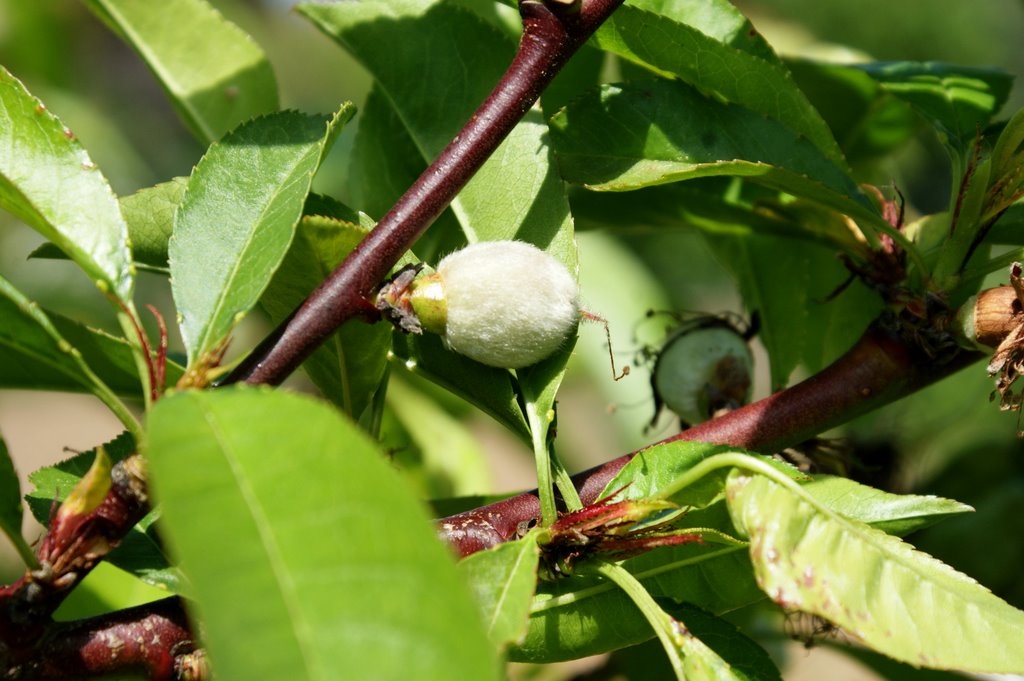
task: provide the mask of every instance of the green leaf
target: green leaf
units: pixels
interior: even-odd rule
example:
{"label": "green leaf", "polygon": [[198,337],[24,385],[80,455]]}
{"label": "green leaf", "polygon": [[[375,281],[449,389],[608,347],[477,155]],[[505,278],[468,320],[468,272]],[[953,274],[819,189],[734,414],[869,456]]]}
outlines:
{"label": "green leaf", "polygon": [[780,673],[765,649],[746,636],[729,621],[714,616],[696,607],[686,604],[675,604],[662,599],[659,602],[667,613],[680,620],[685,624],[687,630],[709,648],[731,667],[731,672],[738,678],[753,681],[781,681]]}
{"label": "green leaf", "polygon": [[[141,189],[133,194],[120,199],[121,211],[127,223],[129,237],[133,247],[133,255],[137,267],[168,275],[168,244],[173,230],[175,213],[188,184],[188,177],[176,177],[168,181]],[[307,197],[303,215],[317,215],[337,218],[356,223],[368,228],[373,226],[372,221],[330,198],[311,193]],[[46,243],[31,253],[29,257],[44,258],[67,258],[54,244]]]}
{"label": "green leaf", "polygon": [[[428,160],[410,136],[409,130],[379,86],[374,84],[362,108],[352,150],[350,179],[352,203],[372,215],[382,217],[427,167]],[[451,208],[442,213],[412,247],[419,260],[436,263],[443,255],[465,246],[465,236]]]}
{"label": "green leaf", "polygon": [[[54,465],[38,469],[28,476],[29,481],[35,488],[25,497],[32,515],[42,524],[47,525],[54,502],[63,501],[93,465],[97,447],[64,460]],[[104,443],[102,447],[113,465],[135,452],[135,441],[126,431],[110,442]]]}
{"label": "green leaf", "polygon": [[[167,274],[167,245],[172,233],[175,211],[187,186],[188,178],[176,177],[169,181],[141,189],[135,193],[120,199],[121,212],[127,224],[129,238],[132,245],[132,254],[137,267]],[[30,254],[29,258],[62,259],[68,257],[52,243],[45,243]]]}
{"label": "green leaf", "polygon": [[482,410],[525,441],[529,443],[530,430],[518,401],[512,375],[508,370],[486,366],[446,349],[440,337],[433,334],[415,335],[393,334],[393,361],[400,362],[406,369],[441,386]]}
{"label": "green leaf", "polygon": [[877,651],[913,665],[987,673],[1020,673],[1024,668],[1024,651],[1018,643],[1024,615],[971,579],[897,539],[857,521],[849,520],[764,477],[735,473],[730,478],[727,496],[735,524],[751,539],[751,556],[760,587],[781,605],[825,617]]}
{"label": "green leaf", "polygon": [[[726,46],[772,63],[780,63],[779,59],[772,48],[746,17],[736,7],[726,0],[635,0],[628,6],[646,11],[698,31]],[[619,14],[612,15],[611,21],[616,21]]]}
{"label": "green leaf", "polygon": [[[147,454],[152,467],[155,492],[165,507],[161,529],[182,561],[191,582],[214,670],[224,678],[326,679],[335,677],[340,669],[377,679],[408,679],[412,659],[419,679],[497,679],[498,666],[471,597],[424,512],[382,453],[351,423],[323,404],[288,393],[232,386],[218,391],[181,393],[161,400],[150,413]],[[239,624],[244,622],[247,645],[238,646]]]}
{"label": "green leaf", "polygon": [[1009,73],[994,68],[978,68],[929,62],[880,62],[856,66],[877,81],[889,92],[908,103],[921,114],[947,138],[947,142],[960,153],[964,152],[981,129],[985,127],[1007,101],[1013,78]]}
{"label": "green leaf", "polygon": [[34,566],[36,562],[34,553],[22,535],[23,509],[21,499],[20,484],[11,458],[4,440],[0,436],[0,531],[6,534],[15,547],[26,566]]}
{"label": "green leaf", "polygon": [[[510,650],[510,659],[521,661],[550,662],[577,658],[633,645],[649,639],[653,634],[649,625],[619,589],[591,578],[573,577],[540,585],[531,610],[530,624],[525,641]],[[745,543],[709,543],[691,544],[657,549],[628,560],[624,564],[654,597],[689,603],[715,614],[722,614],[761,600],[764,596],[755,583]],[[708,528],[725,533],[733,532],[732,524],[723,503],[716,503],[707,509],[689,513],[676,525],[681,527]]]}
{"label": "green leaf", "polygon": [[[605,487],[599,498],[614,496],[615,500],[666,498],[687,508],[703,509],[721,498],[725,487],[725,474],[707,475],[665,498],[666,489],[675,489],[677,482],[700,463],[721,453],[735,451],[736,448],[700,442],[675,441],[653,445],[638,452],[633,457]],[[794,468],[773,458],[757,455],[758,459],[792,477],[805,477]],[[728,525],[720,526],[710,525],[726,531],[732,529]]]}
{"label": "green leaf", "polygon": [[857,281],[833,299],[828,298],[850,277],[836,258],[834,250],[814,243],[751,233],[715,234],[709,230],[702,233],[717,258],[736,278],[746,309],[759,313],[762,323],[759,336],[768,351],[771,364],[771,381],[773,390],[785,387],[793,370],[801,364],[813,372],[819,370],[848,350],[853,341],[880,311],[883,302],[874,292]]}
{"label": "green leaf", "polygon": [[134,282],[134,273],[128,241],[127,229],[110,186],[72,132],[4,68],[0,68],[0,206],[12,213],[59,247],[91,278],[98,288],[115,296],[126,305],[130,305]]}
{"label": "green leaf", "polygon": [[[928,526],[948,516],[974,511],[971,507],[957,501],[931,496],[893,494],[869,487],[846,478],[819,475],[812,478],[799,473],[796,469],[773,458],[757,455],[759,460],[801,483],[803,490],[825,507],[848,518],[862,522],[891,534],[905,534]],[[729,447],[698,442],[676,441],[652,446],[638,452],[605,487],[599,498],[605,498],[615,493],[614,500],[662,498],[666,489],[675,488],[677,481],[700,463],[720,453],[737,450]],[[671,500],[691,509],[707,509],[723,498],[726,480],[723,471],[719,474],[708,474],[672,495]],[[705,516],[691,511],[685,524],[689,526],[705,525],[727,531],[732,530],[731,525],[718,521],[705,522]]]}
{"label": "green leaf", "polygon": [[121,210],[128,226],[128,231],[133,248],[133,255],[137,265],[144,265],[159,271],[167,271],[167,248],[173,229],[175,213],[188,185],[188,178],[177,177],[165,182],[143,189],[121,199]]}
{"label": "green leaf", "polygon": [[461,560],[458,565],[460,572],[470,584],[482,612],[487,632],[492,644],[500,648],[508,644],[520,641],[526,634],[531,601],[536,588],[540,552],[534,534],[530,534],[519,540],[501,544],[491,549],[475,553]]}
{"label": "green leaf", "polygon": [[663,610],[638,581],[620,565],[609,563],[600,563],[586,568],[613,582],[624,591],[649,623],[662,644],[678,681],[737,681],[750,678],[736,673],[727,663],[690,631],[685,624]]}
{"label": "green leaf", "polygon": [[816,475],[813,480],[803,485],[803,489],[816,499],[820,504],[844,517],[866,523],[889,534],[902,536],[926,527],[948,517],[974,511],[973,507],[954,500],[931,496],[893,494],[867,486],[846,478],[821,475]]}
{"label": "green leaf", "polygon": [[[387,404],[409,439],[395,454],[395,460],[407,472],[421,473],[425,480],[426,497],[430,498],[458,496],[481,493],[493,487],[491,468],[481,444],[462,422],[453,417],[437,402],[413,387],[399,375],[392,373],[387,384]],[[414,457],[413,466],[403,466],[409,457]]]}
{"label": "green leaf", "polygon": [[187,189],[176,211],[174,233],[168,248],[174,298],[181,318],[180,325],[190,364],[217,349],[241,318],[256,304],[288,249],[314,174],[337,134],[355,112],[351,104],[344,104],[334,116],[313,116],[290,111],[261,117],[243,125],[210,147],[191,175]]}
{"label": "green leaf", "polygon": [[[752,52],[737,48],[737,39],[742,44],[743,34],[731,29],[720,30],[714,38],[701,31],[707,27],[703,22],[696,28],[681,21],[626,4],[618,9],[596,34],[597,44],[602,48],[664,76],[676,76],[725,101],[740,105],[774,120],[798,135],[804,137],[841,168],[846,168],[843,156],[827,125],[796,85],[787,70],[776,59],[766,59],[764,47],[753,47]],[[731,40],[729,45],[715,38]]]}
{"label": "green leaf", "polygon": [[[19,383],[31,388],[71,386],[93,393],[130,428],[135,423],[134,418],[117,396],[91,368],[83,357],[83,353],[66,339],[37,304],[27,299],[4,278],[0,277],[0,350],[0,381],[10,381],[13,387]],[[101,341],[97,335],[87,333],[69,323],[63,326],[79,334],[79,340],[94,341],[98,344],[89,348],[91,355],[101,359],[99,365],[104,369],[114,368],[111,374],[125,380],[132,388],[139,385],[124,377],[129,370],[121,362],[131,361],[115,348],[116,342]],[[112,366],[109,357],[117,357],[120,366]],[[110,356],[104,353],[111,349]]]}
{"label": "green leaf", "polygon": [[[388,324],[353,323],[345,325],[322,344],[302,365],[309,376],[326,397],[355,419],[360,417],[380,384],[386,367],[392,329]],[[318,216],[302,217],[288,252],[260,300],[261,305],[275,325],[286,319],[356,246],[369,231],[353,223]]]}
{"label": "green leaf", "polygon": [[563,178],[602,191],[624,191],[653,185],[711,176],[736,176],[821,203],[874,225],[881,219],[860,192],[853,180],[814,146],[774,120],[747,109],[708,98],[683,83],[667,81],[646,81],[604,86],[574,101],[550,121]]}
{"label": "green leaf", "polygon": [[[352,4],[300,4],[299,11],[368,68],[424,163],[435,159],[485,98],[504,72],[515,50],[509,37],[465,9],[445,4],[428,4],[415,0],[376,0]],[[575,273],[576,255],[565,189],[552,168],[551,154],[545,138],[548,130],[539,111],[530,111],[450,205],[469,242],[512,238],[533,243],[560,259]],[[381,171],[403,167],[401,160],[377,164]],[[371,147],[373,153],[386,153],[395,146]],[[386,173],[380,181],[389,181]]]}
{"label": "green leaf", "polygon": [[202,143],[210,144],[244,120],[278,110],[277,87],[273,72],[262,50],[246,33],[228,21],[205,0],[168,0],[155,3],[140,2],[136,0],[86,0],[86,5],[139,54],[155,75],[184,121]]}
{"label": "green leaf", "polygon": [[862,163],[880,161],[912,138],[920,125],[909,104],[890,94],[876,81],[856,66],[796,58],[786,60],[786,64],[798,85],[826,121],[850,163],[855,166]]}

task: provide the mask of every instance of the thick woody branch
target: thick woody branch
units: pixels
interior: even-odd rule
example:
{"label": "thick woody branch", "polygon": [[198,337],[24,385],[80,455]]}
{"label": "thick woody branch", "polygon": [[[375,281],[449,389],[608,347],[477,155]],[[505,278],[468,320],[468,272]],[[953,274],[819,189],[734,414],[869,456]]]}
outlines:
{"label": "thick woody branch", "polygon": [[9,681],[30,680],[36,681],[86,679],[109,675],[142,675],[155,681],[209,678],[202,653],[196,652],[187,618],[179,598],[169,598],[163,600],[101,616],[72,622],[51,623],[44,636],[29,650],[13,651],[0,644],[0,667],[3,671],[1,678]]}
{"label": "thick woody branch", "polygon": [[406,192],[363,241],[309,297],[306,301],[241,363],[225,381],[276,384],[294,372],[304,359],[343,323],[355,317],[376,318],[377,312],[367,298],[418,238],[443,211],[532,106],[569,58],[619,5],[623,0],[586,0],[579,9],[527,0],[520,3],[524,31],[516,56],[500,82],[449,145]]}
{"label": "thick woody branch", "polygon": [[[877,323],[869,328],[853,348],[826,369],[797,385],[684,431],[657,444],[680,440],[705,442],[770,453],[798,444],[828,429],[910,394],[980,358],[980,354],[964,351],[955,352],[940,359],[926,354],[907,338],[903,338]],[[519,528],[540,516],[539,500],[535,490],[437,521],[440,534],[460,556],[464,556],[516,538]],[[576,475],[573,479],[584,504],[593,503],[604,488],[634,455],[629,454]]]}

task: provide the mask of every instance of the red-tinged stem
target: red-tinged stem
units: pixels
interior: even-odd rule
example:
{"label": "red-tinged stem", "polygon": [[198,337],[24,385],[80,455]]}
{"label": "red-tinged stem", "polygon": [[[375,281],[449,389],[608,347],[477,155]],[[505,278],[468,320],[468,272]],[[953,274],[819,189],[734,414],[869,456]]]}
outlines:
{"label": "red-tinged stem", "polygon": [[84,514],[54,514],[51,525],[37,552],[41,568],[28,572],[12,585],[0,587],[0,648],[15,652],[34,648],[42,637],[53,625],[51,616],[75,586],[114,548],[149,509],[148,497],[140,468],[142,464],[138,456],[132,456],[116,464],[111,471],[112,484],[103,501],[95,508]]}
{"label": "red-tinged stem", "polygon": [[517,52],[504,77],[453,140],[380,221],[376,227],[299,308],[269,336],[225,379],[225,383],[243,381],[253,384],[278,384],[296,370],[303,360],[343,323],[355,317],[376,318],[377,312],[367,298],[426,229],[439,216],[537,100],[544,89],[571,56],[623,0],[585,0],[577,12],[558,12],[539,2],[527,0],[520,3],[524,31]]}
{"label": "red-tinged stem", "polygon": [[37,681],[85,679],[116,674],[121,676],[140,675],[153,681],[166,681],[187,677],[183,673],[187,667],[193,678],[204,678],[205,668],[200,661],[197,677],[191,654],[195,649],[188,621],[179,598],[168,598],[163,600],[89,619],[51,624],[44,637],[29,651],[13,651],[0,645],[0,678],[10,681],[30,680]]}
{"label": "red-tinged stem", "polygon": [[[910,394],[980,358],[981,354],[962,351],[940,361],[917,349],[911,340],[905,340],[875,324],[867,330],[854,347],[826,369],[799,384],[677,434],[656,444],[678,441],[699,441],[770,453],[798,444],[826,430]],[[464,556],[515,538],[518,530],[540,516],[539,500],[534,490],[479,508],[438,520],[439,533],[459,555]],[[629,454],[573,476],[583,504],[592,504],[617,473],[634,455]]]}

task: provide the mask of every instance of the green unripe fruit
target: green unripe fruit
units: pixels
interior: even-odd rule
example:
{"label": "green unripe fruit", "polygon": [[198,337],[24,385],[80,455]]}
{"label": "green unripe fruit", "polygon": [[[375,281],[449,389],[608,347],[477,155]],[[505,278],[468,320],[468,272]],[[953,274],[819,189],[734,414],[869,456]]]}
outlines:
{"label": "green unripe fruit", "polygon": [[408,286],[408,303],[423,330],[441,335],[449,349],[487,365],[511,369],[529,366],[547,358],[560,348],[575,330],[580,320],[579,293],[575,279],[561,262],[531,244],[515,241],[489,241],[471,245],[444,258],[438,265],[434,274],[421,277]]}
{"label": "green unripe fruit", "polygon": [[753,360],[746,339],[728,323],[712,318],[695,326],[687,326],[669,338],[659,355],[653,371],[652,382],[657,400],[678,415],[684,423],[693,425],[707,420],[722,408],[735,408],[747,403],[750,397]]}

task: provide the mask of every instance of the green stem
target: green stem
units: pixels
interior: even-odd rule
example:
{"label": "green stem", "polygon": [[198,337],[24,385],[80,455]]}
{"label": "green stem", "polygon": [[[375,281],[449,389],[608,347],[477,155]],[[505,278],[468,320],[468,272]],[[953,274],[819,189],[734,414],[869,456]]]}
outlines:
{"label": "green stem", "polygon": [[682,681],[686,678],[683,657],[676,638],[676,629],[683,625],[663,611],[651,595],[636,578],[620,565],[601,561],[588,564],[586,569],[607,579],[622,589],[638,608],[651,625],[663,646],[677,678]]}
{"label": "green stem", "polygon": [[557,519],[557,505],[554,492],[556,486],[569,511],[581,509],[583,505],[571,477],[549,444],[548,437],[551,419],[547,414],[541,415],[537,409],[538,396],[534,394],[531,381],[523,381],[522,386],[527,422],[530,429],[531,444],[535,458],[542,525],[547,527]]}
{"label": "green stem", "polygon": [[531,433],[531,445],[534,452],[537,476],[538,493],[540,505],[542,526],[550,526],[557,518],[557,511],[552,476],[552,459],[547,445],[546,436],[547,431],[537,410],[536,402],[533,395],[524,394],[526,401],[526,414]]}
{"label": "green stem", "polygon": [[789,490],[811,505],[814,509],[831,517],[836,515],[811,495],[799,484],[782,472],[765,462],[747,454],[736,452],[728,452],[712,456],[702,461],[687,471],[669,485],[662,489],[654,498],[668,499],[705,476],[717,470],[725,468],[737,468],[761,475]]}

